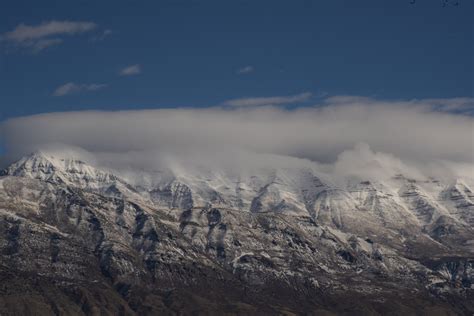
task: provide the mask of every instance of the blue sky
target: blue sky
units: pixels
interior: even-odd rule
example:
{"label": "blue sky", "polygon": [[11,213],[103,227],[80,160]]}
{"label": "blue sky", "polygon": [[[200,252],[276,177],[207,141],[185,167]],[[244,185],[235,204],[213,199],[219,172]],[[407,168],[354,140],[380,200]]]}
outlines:
{"label": "blue sky", "polygon": [[[0,120],[36,113],[93,109],[109,110],[190,106],[202,107],[220,104],[231,98],[289,96],[313,93],[303,101],[309,103],[328,95],[357,95],[391,99],[473,97],[473,23],[474,1],[416,1],[413,5],[410,0],[382,1],[378,0],[346,1],[176,1],[17,1],[1,1],[0,8],[0,33],[2,37],[0,59]],[[52,21],[94,24],[90,29],[35,37],[28,41],[13,38],[12,34],[22,23],[34,31]],[[120,75],[121,71],[132,66],[131,75]]]}

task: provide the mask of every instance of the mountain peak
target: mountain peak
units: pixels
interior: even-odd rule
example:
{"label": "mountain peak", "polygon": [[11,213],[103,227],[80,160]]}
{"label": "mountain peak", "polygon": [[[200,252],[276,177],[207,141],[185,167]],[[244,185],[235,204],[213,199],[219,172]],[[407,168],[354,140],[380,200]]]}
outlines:
{"label": "mountain peak", "polygon": [[3,173],[6,175],[26,177],[56,183],[72,185],[82,188],[97,189],[110,186],[119,179],[111,173],[98,169],[82,160],[73,157],[67,154],[61,155],[53,154],[47,151],[39,150],[24,157],[14,163],[5,169]]}

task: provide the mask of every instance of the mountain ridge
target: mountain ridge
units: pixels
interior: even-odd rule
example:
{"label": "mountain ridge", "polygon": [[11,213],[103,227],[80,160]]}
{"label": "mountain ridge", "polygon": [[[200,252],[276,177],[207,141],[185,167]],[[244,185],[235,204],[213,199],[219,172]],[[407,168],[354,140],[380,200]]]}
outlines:
{"label": "mountain ridge", "polygon": [[[173,174],[173,170],[164,171],[173,175],[158,180],[156,184],[147,186],[136,186],[129,183],[114,170],[95,167],[82,160],[73,158],[57,158],[41,151],[22,158],[5,169],[2,174],[33,178],[94,191],[98,190],[104,193],[108,190],[113,192],[116,187],[126,188],[159,205],[160,193],[165,196],[171,194],[171,202],[168,206],[184,208],[198,206],[205,206],[207,202],[214,206],[232,208],[253,212],[268,211],[281,211],[301,213],[318,217],[319,213],[329,210],[363,209],[377,211],[390,207],[391,213],[395,209],[409,217],[416,217],[421,225],[428,225],[442,216],[447,216],[463,224],[472,225],[474,210],[474,192],[462,179],[444,181],[439,179],[420,181],[396,175],[387,181],[377,182],[360,179],[349,179],[344,188],[320,179],[312,170],[304,168],[281,170],[270,170],[270,174],[261,174],[255,173],[246,179],[240,176],[233,178],[224,173],[212,174]],[[187,201],[182,205],[176,201],[182,199]],[[376,214],[383,217],[385,214]]]}
{"label": "mountain ridge", "polygon": [[[70,311],[86,301],[95,309],[111,312],[119,305],[126,314],[173,313],[173,304],[194,311],[214,310],[219,313],[228,308],[236,313],[258,314],[261,309],[266,314],[281,313],[286,310],[296,313],[325,310],[341,313],[350,306],[357,306],[358,313],[381,314],[391,309],[427,313],[431,308],[467,315],[473,308],[468,297],[473,297],[474,263],[474,234],[470,223],[472,211],[472,191],[464,179],[452,183],[441,179],[415,180],[398,175],[386,182],[352,179],[342,188],[320,178],[317,173],[305,168],[290,168],[246,175],[230,175],[220,171],[182,173],[147,186],[132,185],[111,170],[94,167],[77,158],[66,159],[35,153],[20,160],[4,170],[0,179],[0,239],[2,275],[34,274],[51,287],[38,297],[46,298],[57,292],[65,303],[59,307]],[[38,288],[26,278],[24,287],[37,292]],[[111,303],[101,308],[94,294]],[[64,281],[76,291],[73,296],[63,285]],[[339,306],[333,302],[338,296],[346,301]],[[268,301],[273,307],[259,305],[258,300]],[[2,307],[2,292],[0,288],[0,312]],[[5,265],[15,267],[7,271]]]}

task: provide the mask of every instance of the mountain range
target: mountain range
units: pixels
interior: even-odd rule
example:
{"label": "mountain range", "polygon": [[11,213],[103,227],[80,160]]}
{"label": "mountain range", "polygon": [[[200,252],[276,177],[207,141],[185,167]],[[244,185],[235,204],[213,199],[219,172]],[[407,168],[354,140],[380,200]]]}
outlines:
{"label": "mountain range", "polygon": [[352,177],[336,180],[308,165],[289,164],[281,167],[264,167],[241,169],[212,168],[196,165],[170,164],[160,169],[131,174],[56,152],[38,151],[15,162],[0,172],[0,314],[115,315],[194,314],[322,314],[376,315],[381,314],[472,315],[474,310],[474,181],[470,178],[424,178],[407,174],[398,174],[383,179]]}

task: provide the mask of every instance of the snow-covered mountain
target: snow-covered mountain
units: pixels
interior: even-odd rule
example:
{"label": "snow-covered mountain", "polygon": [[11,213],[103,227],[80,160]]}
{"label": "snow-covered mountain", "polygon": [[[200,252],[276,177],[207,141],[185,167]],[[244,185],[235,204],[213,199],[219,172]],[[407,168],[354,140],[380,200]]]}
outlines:
{"label": "snow-covered mountain", "polygon": [[[68,155],[54,154],[42,151],[26,156],[4,170],[0,179],[0,207],[3,261],[14,263],[18,273],[34,273],[48,280],[52,293],[64,282],[99,282],[103,288],[95,286],[84,296],[98,295],[132,313],[138,313],[148,306],[154,311],[171,311],[165,300],[172,288],[185,297],[205,301],[218,311],[222,311],[222,305],[207,300],[225,295],[226,304],[247,302],[246,308],[259,308],[258,299],[269,299],[277,305],[267,313],[287,311],[301,312],[319,308],[340,311],[330,301],[340,297],[360,298],[364,308],[383,313],[377,301],[394,299],[390,293],[407,292],[396,299],[398,306],[414,311],[435,304],[440,311],[452,309],[462,313],[474,307],[465,300],[473,292],[474,225],[474,186],[471,179],[417,179],[404,174],[378,180],[350,177],[338,181],[308,165],[289,165],[284,168],[263,167],[237,171],[191,167],[176,164],[145,174],[132,177],[123,171],[103,167]],[[308,303],[307,295],[321,296]],[[300,299],[288,300],[288,295],[300,295]],[[100,300],[88,298],[95,308]],[[205,284],[215,288],[207,294]],[[410,302],[409,293],[418,298]],[[232,284],[247,290],[232,289]],[[191,294],[186,287],[197,290]]]}
{"label": "snow-covered mountain", "polygon": [[9,175],[37,179],[49,182],[68,185],[91,190],[101,190],[117,183],[123,182],[114,175],[108,172],[97,169],[81,160],[64,155],[56,156],[50,153],[39,151],[24,157],[7,168],[3,173]]}
{"label": "snow-covered mountain", "polygon": [[[54,156],[46,152],[36,152],[21,159],[5,170],[3,174],[41,180],[52,183],[65,185],[112,196],[123,195],[129,198],[141,199],[159,208],[168,209],[185,209],[209,207],[223,208],[254,213],[280,213],[297,216],[309,216],[319,223],[344,230],[369,233],[373,230],[393,229],[409,231],[410,234],[427,233],[430,237],[441,238],[439,232],[460,234],[458,229],[464,230],[474,226],[474,192],[464,179],[451,180],[433,179],[419,180],[396,174],[392,179],[378,182],[352,178],[341,184],[337,185],[326,175],[308,167],[266,168],[241,173],[176,166],[154,173],[155,178],[146,185],[132,185],[120,176],[120,171],[95,167],[81,160],[66,156]],[[440,223],[449,222],[455,228],[444,229]],[[466,244],[471,245],[474,241],[469,239]]]}

